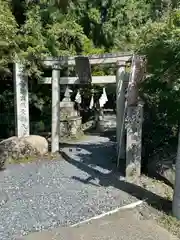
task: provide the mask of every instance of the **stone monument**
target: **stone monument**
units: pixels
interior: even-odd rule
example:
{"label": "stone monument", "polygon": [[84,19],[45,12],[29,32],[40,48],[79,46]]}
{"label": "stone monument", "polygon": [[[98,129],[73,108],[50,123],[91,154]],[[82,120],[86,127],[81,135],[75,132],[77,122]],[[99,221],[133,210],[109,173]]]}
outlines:
{"label": "stone monument", "polygon": [[72,91],[67,87],[64,96],[63,100],[60,103],[60,136],[61,138],[78,137],[81,132],[82,118],[83,117],[79,116],[78,112],[74,107],[74,102],[71,101],[71,97],[70,95]]}
{"label": "stone monument", "polygon": [[28,88],[28,77],[25,73],[23,67],[23,65],[19,63],[15,63],[14,66],[14,77],[15,97],[15,102],[14,107],[15,105],[16,121],[16,135],[19,137],[29,136],[29,111],[29,107]]}

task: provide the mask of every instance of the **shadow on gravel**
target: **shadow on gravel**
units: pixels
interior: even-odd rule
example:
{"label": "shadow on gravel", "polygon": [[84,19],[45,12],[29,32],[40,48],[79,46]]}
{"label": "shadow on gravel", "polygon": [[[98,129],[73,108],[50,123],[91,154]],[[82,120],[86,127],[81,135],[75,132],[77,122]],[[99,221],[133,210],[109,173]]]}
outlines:
{"label": "shadow on gravel", "polygon": [[[112,186],[125,192],[141,200],[145,200],[148,204],[157,209],[165,212],[170,214],[172,202],[165,199],[147,190],[132,183],[126,182],[121,180],[120,175],[122,178],[122,171],[117,170],[115,163],[112,163],[112,157],[115,153],[116,149],[112,150],[112,149],[108,151],[108,147],[103,145],[103,144],[65,144],[64,147],[73,148],[71,147],[85,149],[92,154],[86,157],[85,155],[80,153],[75,155],[81,160],[76,160],[70,157],[64,152],[61,153],[65,160],[79,169],[89,174],[90,177],[86,179],[82,179],[77,176],[72,177],[77,181],[79,181],[85,184],[107,187]],[[99,166],[110,171],[109,173],[105,173],[94,167]],[[107,154],[109,154],[109,161],[104,161],[103,154],[105,154],[107,160],[108,158]],[[90,181],[94,179],[98,179],[98,184],[95,184]]]}
{"label": "shadow on gravel", "polygon": [[[117,171],[116,166],[116,145],[114,141],[113,141],[108,137],[109,133],[105,133],[100,136],[109,138],[110,142],[104,142],[96,144],[92,143],[91,144],[87,144],[83,143],[84,144],[78,143],[73,144],[65,143],[61,143],[60,148],[66,147],[70,149],[70,152],[72,148],[76,148],[76,154],[80,160],[82,165],[87,166],[97,166],[110,171],[113,170],[113,171]],[[101,135],[99,134],[95,133],[91,132],[92,133],[88,135],[99,136]],[[86,154],[81,154],[81,149],[83,149],[88,153]],[[62,154],[66,160],[68,160],[65,155],[61,152],[61,156]],[[84,171],[85,170],[81,169],[82,170]]]}

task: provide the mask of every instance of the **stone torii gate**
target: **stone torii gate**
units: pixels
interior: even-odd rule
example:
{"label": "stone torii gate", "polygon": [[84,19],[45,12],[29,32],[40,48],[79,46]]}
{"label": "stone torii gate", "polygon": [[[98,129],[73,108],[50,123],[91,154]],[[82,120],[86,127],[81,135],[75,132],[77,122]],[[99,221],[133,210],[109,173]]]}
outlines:
{"label": "stone torii gate", "polygon": [[[60,97],[60,85],[63,84],[67,85],[72,84],[101,84],[116,83],[116,94],[117,116],[117,165],[119,166],[122,159],[126,159],[126,176],[133,175],[139,176],[141,172],[141,145],[142,123],[142,104],[138,99],[136,83],[140,77],[141,62],[140,58],[134,57],[133,54],[127,53],[121,53],[117,54],[94,55],[87,57],[78,56],[72,57],[46,58],[43,62],[46,67],[50,67],[52,70],[52,77],[48,78],[44,78],[42,83],[52,84],[52,116],[51,139],[51,152],[54,153],[59,151],[59,133],[60,113],[59,109]],[[27,136],[29,135],[29,111],[28,88],[28,78],[20,63],[15,63],[14,70],[15,97],[16,127],[16,133],[18,137]],[[116,76],[113,75],[109,76],[91,76],[90,65],[104,65],[106,64],[116,64],[117,71],[116,72]],[[60,77],[60,71],[63,66],[76,66],[77,73],[78,77]],[[131,74],[126,73],[126,63],[131,62]],[[125,90],[128,89],[127,100],[125,97]],[[86,63],[83,68],[80,65]]]}

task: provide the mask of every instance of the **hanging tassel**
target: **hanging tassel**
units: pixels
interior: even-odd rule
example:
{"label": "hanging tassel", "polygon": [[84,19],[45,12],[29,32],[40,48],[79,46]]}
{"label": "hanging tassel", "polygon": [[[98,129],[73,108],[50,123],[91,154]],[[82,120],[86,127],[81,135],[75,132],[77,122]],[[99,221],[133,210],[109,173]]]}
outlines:
{"label": "hanging tassel", "polygon": [[103,91],[103,92],[99,100],[100,107],[102,108],[108,100],[105,88],[104,86]]}
{"label": "hanging tassel", "polygon": [[75,102],[79,104],[81,104],[82,100],[81,95],[79,91],[78,89],[78,91],[75,98]]}
{"label": "hanging tassel", "polygon": [[92,93],[90,104],[89,109],[92,109],[94,105],[94,97]]}

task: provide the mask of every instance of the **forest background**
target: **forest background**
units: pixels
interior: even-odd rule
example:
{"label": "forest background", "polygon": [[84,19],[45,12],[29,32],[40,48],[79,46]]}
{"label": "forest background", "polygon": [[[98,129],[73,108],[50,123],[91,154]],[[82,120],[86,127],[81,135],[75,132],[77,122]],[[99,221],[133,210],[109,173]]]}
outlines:
{"label": "forest background", "polygon": [[[147,70],[150,75],[139,87],[140,94],[145,103],[144,113],[145,119],[143,129],[143,144],[145,151],[143,154],[146,159],[156,151],[160,149],[165,149],[168,144],[176,147],[178,127],[180,116],[180,10],[178,9],[180,1],[172,0],[38,0],[0,0],[0,76],[1,80],[0,85],[0,132],[1,138],[8,137],[14,130],[14,95],[12,77],[12,63],[18,58],[25,64],[29,77],[30,121],[40,120],[46,128],[50,127],[50,118],[49,114],[51,105],[51,92],[49,86],[37,84],[37,80],[42,77],[39,59],[46,56],[67,56],[81,54],[87,55],[96,54],[118,52],[134,52],[147,56]],[[107,70],[98,66],[92,69],[96,75],[103,75]],[[89,89],[80,88],[82,95],[90,97],[90,93]],[[109,91],[110,96],[113,92]]]}

